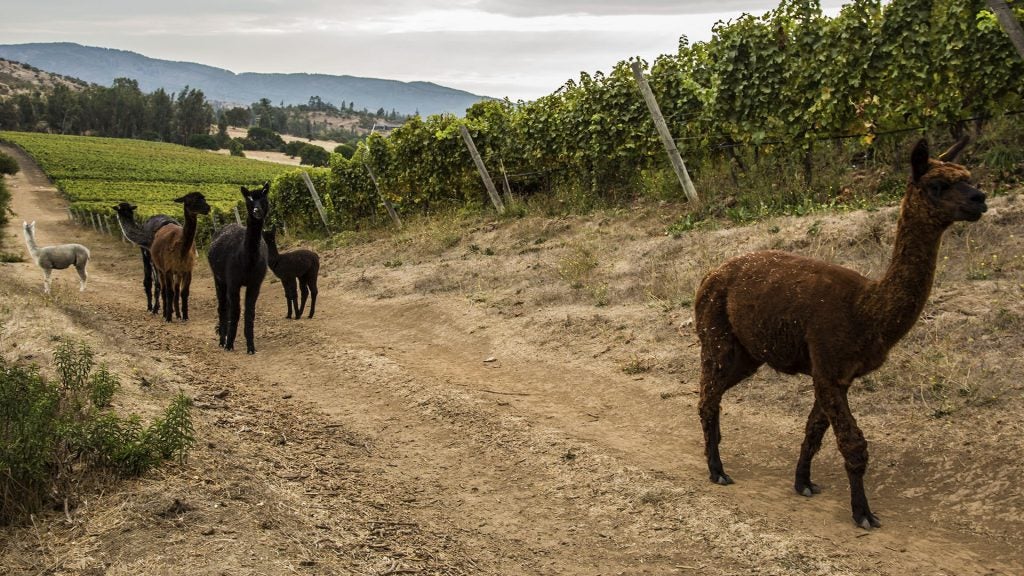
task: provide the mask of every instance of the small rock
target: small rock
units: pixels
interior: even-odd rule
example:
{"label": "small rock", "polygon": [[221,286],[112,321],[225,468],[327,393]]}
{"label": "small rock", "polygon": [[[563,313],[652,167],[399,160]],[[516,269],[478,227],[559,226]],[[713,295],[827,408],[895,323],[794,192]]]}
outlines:
{"label": "small rock", "polygon": [[491,356],[483,360],[484,363],[492,363],[497,361],[497,358],[493,356]]}

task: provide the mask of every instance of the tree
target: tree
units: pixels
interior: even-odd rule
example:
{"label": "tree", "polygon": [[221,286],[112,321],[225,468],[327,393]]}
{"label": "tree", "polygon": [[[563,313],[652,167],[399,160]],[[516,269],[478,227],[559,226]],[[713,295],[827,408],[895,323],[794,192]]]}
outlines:
{"label": "tree", "polygon": [[248,128],[251,122],[252,114],[249,109],[238,107],[234,107],[223,112],[223,118],[229,126],[244,128]]}
{"label": "tree", "polygon": [[172,97],[163,88],[159,88],[146,98],[146,129],[148,134],[155,139],[166,142],[173,140],[174,104]]}
{"label": "tree", "polygon": [[76,127],[81,109],[77,96],[65,84],[58,84],[49,95],[46,104],[46,120],[51,130],[57,131],[61,134],[72,133]]}
{"label": "tree", "polygon": [[203,92],[197,89],[190,89],[187,85],[176,99],[175,120],[176,134],[179,143],[187,144],[194,134],[208,134],[210,125],[213,121],[213,114],[212,107],[206,102]]}

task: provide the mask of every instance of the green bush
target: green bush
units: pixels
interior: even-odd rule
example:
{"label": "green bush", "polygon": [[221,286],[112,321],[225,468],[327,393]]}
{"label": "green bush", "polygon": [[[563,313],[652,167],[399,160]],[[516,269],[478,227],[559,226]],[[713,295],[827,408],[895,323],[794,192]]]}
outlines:
{"label": "green bush", "polygon": [[19,166],[16,160],[12,157],[0,151],[0,175],[4,174],[13,175],[19,171]]}
{"label": "green bush", "polygon": [[209,134],[193,134],[189,139],[187,144],[189,147],[208,150],[216,150],[220,147],[216,138]]}
{"label": "green bush", "polygon": [[170,458],[183,459],[195,441],[190,412],[191,400],[179,393],[160,417],[146,427],[137,415],[122,417],[106,409],[120,384],[116,376],[102,366],[94,371],[94,354],[86,345],[63,340],[54,352],[56,381],[46,381],[35,366],[26,367],[10,364],[0,357],[0,495],[0,525],[12,523],[49,503],[76,499],[76,489],[87,475],[108,471],[123,476],[140,475]]}
{"label": "green bush", "polygon": [[334,148],[333,152],[340,154],[347,159],[351,159],[354,154],[356,149],[353,145],[346,143],[342,143]]}
{"label": "green bush", "polygon": [[300,164],[321,167],[327,167],[330,162],[330,152],[323,148],[312,144],[306,144],[299,150]]}
{"label": "green bush", "polygon": [[246,141],[248,141],[246,149],[253,150],[276,151],[284,150],[285,143],[282,137],[271,129],[259,127],[253,127],[248,130]]}
{"label": "green bush", "polygon": [[284,153],[290,157],[294,157],[299,156],[301,149],[307,144],[299,140],[294,140],[285,144]]}
{"label": "green bush", "polygon": [[228,147],[230,152],[230,156],[245,157],[244,151],[245,147],[244,140],[236,138],[231,141]]}
{"label": "green bush", "polygon": [[[0,178],[0,228],[4,228],[8,222],[9,218],[9,212],[8,210],[11,198],[9,190],[7,188],[3,178]],[[2,238],[0,238],[0,243],[2,243]]]}

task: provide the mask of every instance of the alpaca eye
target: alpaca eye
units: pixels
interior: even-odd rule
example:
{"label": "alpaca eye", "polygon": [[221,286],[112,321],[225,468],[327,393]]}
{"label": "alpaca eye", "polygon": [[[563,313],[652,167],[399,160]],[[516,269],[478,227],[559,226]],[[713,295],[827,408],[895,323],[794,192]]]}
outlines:
{"label": "alpaca eye", "polygon": [[930,195],[937,197],[943,194],[948,188],[947,184],[943,182],[937,182],[928,184],[927,189]]}

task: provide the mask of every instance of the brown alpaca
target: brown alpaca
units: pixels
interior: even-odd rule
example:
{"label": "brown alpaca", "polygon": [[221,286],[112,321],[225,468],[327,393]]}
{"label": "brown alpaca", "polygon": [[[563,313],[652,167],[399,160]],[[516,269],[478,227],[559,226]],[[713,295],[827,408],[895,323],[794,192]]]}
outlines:
{"label": "brown alpaca", "polygon": [[962,166],[951,162],[967,142],[965,137],[936,160],[930,158],[926,140],[919,141],[911,153],[912,176],[903,199],[891,263],[882,278],[876,281],[839,266],[780,251],[757,252],[731,259],[705,277],[695,299],[695,322],[701,346],[702,379],[699,412],[705,439],[705,452],[712,482],[725,485],[734,482],[724,471],[720,455],[720,400],[726,391],[754,373],[764,363],[783,373],[811,375],[816,399],[809,416],[795,475],[795,492],[808,497],[821,490],[810,480],[811,463],[830,424],[833,428],[849,479],[853,522],[865,529],[881,526],[868,504],[862,480],[868,463],[867,443],[849,408],[847,393],[853,379],[870,373],[883,364],[890,349],[911,329],[922,311],[932,286],[941,235],[955,221],[977,221],[986,210],[985,195],[970,184],[971,174]]}
{"label": "brown alpaca", "polygon": [[195,238],[197,227],[197,218],[199,214],[209,214],[210,208],[201,192],[192,192],[173,201],[184,204],[184,227],[172,223],[164,225],[155,233],[150,248],[152,263],[159,276],[162,293],[164,318],[169,323],[172,318],[172,312],[183,321],[188,321],[188,302],[192,272],[195,260]]}

